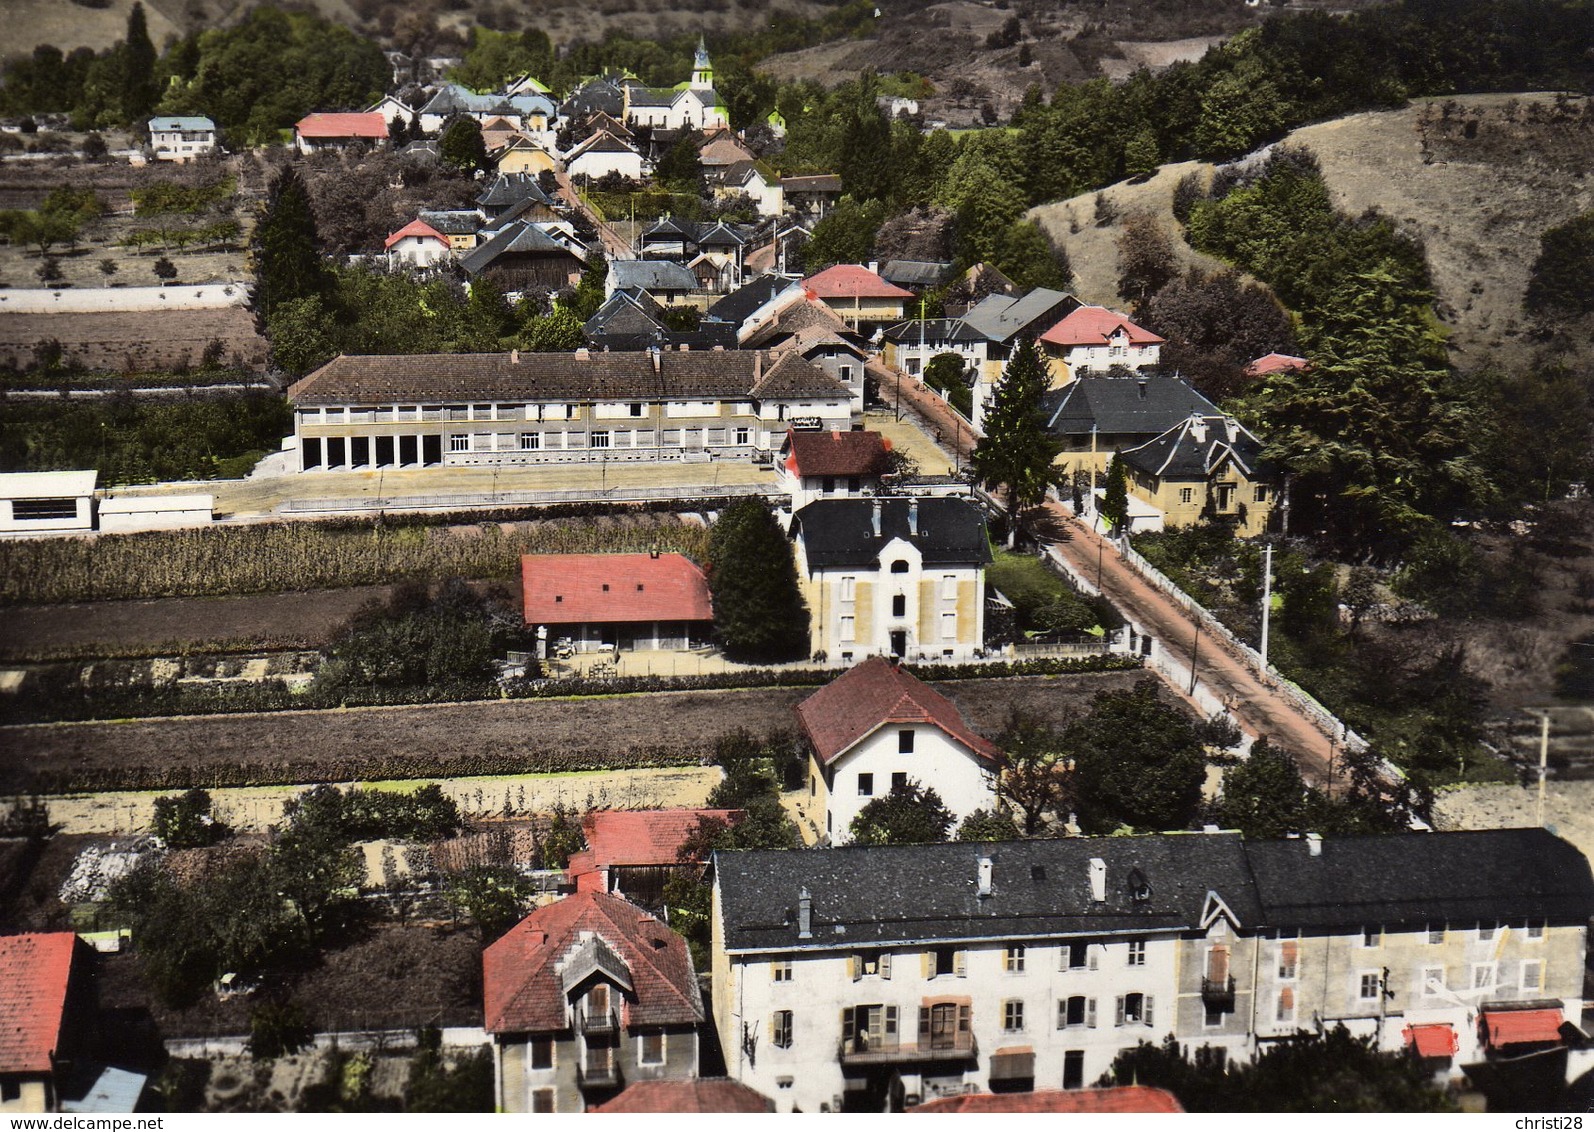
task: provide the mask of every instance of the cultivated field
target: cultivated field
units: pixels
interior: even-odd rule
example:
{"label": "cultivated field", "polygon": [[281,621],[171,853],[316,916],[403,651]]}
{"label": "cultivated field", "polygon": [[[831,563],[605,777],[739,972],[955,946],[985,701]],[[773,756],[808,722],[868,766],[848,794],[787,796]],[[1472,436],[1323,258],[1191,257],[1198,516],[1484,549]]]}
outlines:
{"label": "cultivated field", "polygon": [[[758,733],[794,727],[792,707],[813,689],[794,688],[670,693],[560,701],[512,701],[0,728],[0,795],[42,790],[65,781],[92,782],[108,790],[122,783],[157,790],[189,785],[218,786],[482,774],[483,753],[523,763],[527,772],[583,757],[611,759],[632,751],[690,759],[709,753],[716,737],[743,727]],[[1129,687],[1144,674],[1130,672],[1061,677],[1030,677],[950,682],[938,686],[982,733],[995,735],[1015,706],[1058,722],[1084,709],[1094,693]]]}
{"label": "cultivated field", "polygon": [[[51,339],[61,342],[66,363],[90,370],[132,372],[197,366],[209,343],[218,339],[224,344],[224,362],[241,361],[241,368],[258,372],[265,368],[267,342],[255,330],[252,315],[242,307],[220,309],[76,314],[0,314],[0,366],[25,367],[33,364],[35,345]],[[142,284],[155,283],[153,275]]]}

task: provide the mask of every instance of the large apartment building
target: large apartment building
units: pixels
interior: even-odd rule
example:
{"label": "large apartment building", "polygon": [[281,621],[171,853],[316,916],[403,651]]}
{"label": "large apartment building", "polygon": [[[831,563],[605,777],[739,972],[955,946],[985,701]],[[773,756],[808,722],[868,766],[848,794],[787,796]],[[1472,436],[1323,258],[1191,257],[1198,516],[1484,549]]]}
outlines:
{"label": "large apartment building", "polygon": [[780,1111],[882,1111],[955,1094],[1085,1087],[1101,1077],[1119,1051],[1168,1036],[1245,1060],[1268,1042],[1339,1024],[1389,1050],[1410,1046],[1438,1072],[1457,1072],[1464,1063],[1551,1047],[1581,1018],[1583,965],[1594,887],[1587,862],[1575,848],[1540,829],[1246,841],[1234,833],[716,854],[712,939],[713,1009],[730,1076],[776,1099]]}
{"label": "large apartment building", "polygon": [[576,352],[393,356],[339,356],[290,387],[299,470],[311,471],[475,465],[532,465],[549,463],[694,460],[774,454],[791,428],[849,429],[852,398],[846,386],[797,354],[723,350],[606,352]]}

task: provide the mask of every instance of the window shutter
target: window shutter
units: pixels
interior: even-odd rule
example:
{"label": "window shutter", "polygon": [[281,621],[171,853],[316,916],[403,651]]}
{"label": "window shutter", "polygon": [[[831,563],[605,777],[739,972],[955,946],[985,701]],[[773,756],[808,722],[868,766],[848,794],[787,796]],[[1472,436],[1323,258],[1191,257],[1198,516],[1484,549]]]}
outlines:
{"label": "window shutter", "polygon": [[855,982],[859,980],[860,976],[860,966],[857,955],[849,955],[847,961],[847,969],[849,978]]}
{"label": "window shutter", "polygon": [[854,1037],[854,1012],[849,1008],[843,1008],[841,1012],[841,1024],[843,1042],[851,1042]]}
{"label": "window shutter", "polygon": [[1116,1025],[1122,1027],[1125,1022],[1125,999],[1123,995],[1116,998]]}
{"label": "window shutter", "polygon": [[1088,970],[1097,970],[1099,966],[1099,949],[1097,945],[1087,945],[1088,965]]}
{"label": "window shutter", "polygon": [[777,1027],[777,1021],[779,1012],[775,1012],[770,1016],[769,1023],[769,1039],[772,1045],[776,1043]]}
{"label": "window shutter", "polygon": [[955,952],[955,976],[962,977],[966,976],[966,952],[962,951]]}
{"label": "window shutter", "polygon": [[891,963],[892,957],[890,952],[880,954],[878,960],[880,977],[884,979],[891,979]]}
{"label": "window shutter", "polygon": [[1147,994],[1144,998],[1144,1011],[1143,1022],[1149,1027],[1154,1025],[1154,997]]}
{"label": "window shutter", "polygon": [[889,1037],[895,1037],[898,1032],[899,1011],[897,1006],[889,1005],[885,1007],[885,1034]]}
{"label": "window shutter", "polygon": [[931,1016],[930,1008],[922,1005],[919,1009],[918,1030],[921,1043],[927,1042],[930,1034]]}
{"label": "window shutter", "polygon": [[932,977],[934,957],[932,952],[921,952],[921,977],[927,980]]}
{"label": "window shutter", "polygon": [[1229,972],[1229,949],[1225,946],[1218,946],[1210,949],[1208,954],[1207,971],[1207,978],[1214,983],[1226,983]]}
{"label": "window shutter", "polygon": [[959,1005],[958,1010],[958,1033],[969,1033],[971,1024],[971,1005]]}
{"label": "window shutter", "polygon": [[1093,997],[1087,999],[1086,1018],[1086,1024],[1088,1028],[1096,1028],[1097,1024],[1097,1000]]}

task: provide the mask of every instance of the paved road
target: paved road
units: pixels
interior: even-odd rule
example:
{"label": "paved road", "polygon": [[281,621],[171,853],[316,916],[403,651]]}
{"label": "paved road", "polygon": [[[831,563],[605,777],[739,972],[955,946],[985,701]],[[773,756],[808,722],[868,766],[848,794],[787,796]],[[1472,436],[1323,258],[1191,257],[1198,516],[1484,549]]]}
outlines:
{"label": "paved road", "polygon": [[1222,641],[1205,631],[1199,632],[1191,615],[1142,578],[1122,560],[1109,540],[1103,539],[1059,504],[1049,503],[1040,526],[1057,551],[1087,577],[1095,576],[1100,562],[1101,587],[1106,597],[1154,638],[1158,648],[1167,650],[1178,662],[1188,667],[1194,651],[1198,678],[1231,706],[1232,712],[1246,730],[1264,736],[1294,755],[1307,781],[1318,786],[1328,782],[1336,754],[1335,745],[1289,701],[1266,686],[1249,666],[1231,654]]}

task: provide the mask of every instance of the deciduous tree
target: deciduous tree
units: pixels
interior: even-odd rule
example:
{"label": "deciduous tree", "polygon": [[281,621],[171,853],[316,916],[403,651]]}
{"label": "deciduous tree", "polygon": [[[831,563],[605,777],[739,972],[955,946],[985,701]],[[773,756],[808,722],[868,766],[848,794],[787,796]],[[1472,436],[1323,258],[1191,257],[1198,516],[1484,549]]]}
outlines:
{"label": "deciduous tree", "polygon": [[1073,758],[1076,811],[1081,825],[1088,833],[1109,833],[1122,826],[1149,831],[1181,829],[1195,816],[1205,775],[1206,756],[1190,722],[1158,697],[1155,680],[1143,680],[1131,691],[1104,693],[1097,695],[1089,713],[1069,726],[1064,733],[1067,753]]}
{"label": "deciduous tree", "polygon": [[897,845],[937,843],[946,841],[955,819],[935,790],[910,780],[894,787],[889,793],[875,798],[864,806],[854,818],[849,828],[851,843],[862,845]]}

